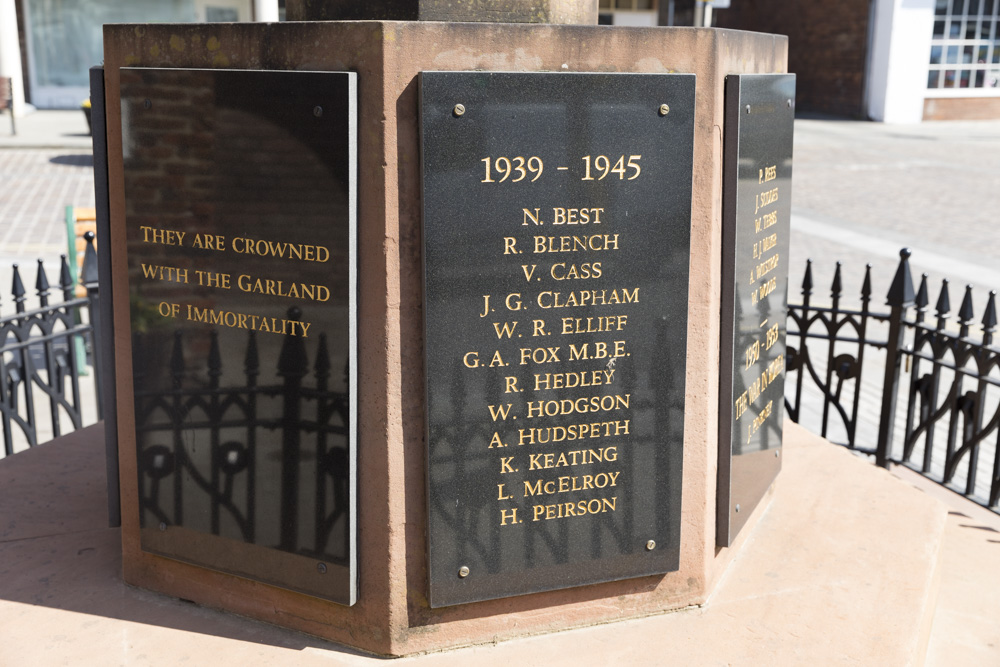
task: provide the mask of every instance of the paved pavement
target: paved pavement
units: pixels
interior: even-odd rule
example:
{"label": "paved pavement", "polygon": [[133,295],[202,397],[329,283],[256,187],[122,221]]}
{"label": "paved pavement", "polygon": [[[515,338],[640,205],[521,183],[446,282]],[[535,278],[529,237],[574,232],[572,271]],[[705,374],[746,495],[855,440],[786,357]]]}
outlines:
{"label": "paved pavement", "polygon": [[929,273],[932,298],[936,298],[942,276],[952,279],[951,299],[956,311],[966,282],[975,285],[977,312],[981,316],[989,289],[1000,289],[1000,232],[997,228],[997,215],[1000,210],[1000,121],[938,122],[907,126],[840,120],[797,120],[795,128],[791,260],[792,286],[799,285],[805,258],[813,257],[818,296],[825,296],[833,271],[832,262],[843,261],[845,294],[859,294],[865,262],[873,263],[873,289],[881,304],[898,262],[899,248],[912,248],[911,266],[916,281],[922,272]]}

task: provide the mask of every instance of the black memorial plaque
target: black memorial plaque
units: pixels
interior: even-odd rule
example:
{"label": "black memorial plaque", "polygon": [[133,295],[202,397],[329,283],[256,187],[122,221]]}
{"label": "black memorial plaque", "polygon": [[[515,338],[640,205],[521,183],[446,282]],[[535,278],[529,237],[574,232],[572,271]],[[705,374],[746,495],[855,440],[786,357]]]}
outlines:
{"label": "black memorial plaque", "polygon": [[424,72],[421,76],[421,96],[428,460],[430,605],[436,607],[667,572],[678,568],[679,546],[695,76],[675,74]]}
{"label": "black memorial plaque", "polygon": [[729,75],[726,80],[726,111],[724,171],[723,286],[722,310],[718,500],[717,505],[717,544],[728,547],[779,472],[784,411],[785,343],[795,84],[794,74]]}
{"label": "black memorial plaque", "polygon": [[238,71],[122,68],[121,91],[124,180],[141,539],[142,549],[346,604],[356,601],[355,461],[356,365],[355,242],[356,74],[340,72]]}

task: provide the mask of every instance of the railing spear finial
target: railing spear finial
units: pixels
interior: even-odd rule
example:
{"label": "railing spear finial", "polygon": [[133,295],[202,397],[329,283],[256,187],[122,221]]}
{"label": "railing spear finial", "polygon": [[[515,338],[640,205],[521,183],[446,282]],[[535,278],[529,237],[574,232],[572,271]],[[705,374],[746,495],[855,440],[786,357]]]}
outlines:
{"label": "railing spear finial", "polygon": [[866,266],[865,276],[863,282],[861,290],[861,295],[863,303],[867,303],[870,301],[872,292],[871,283],[871,271],[872,267],[869,262]]}
{"label": "railing spear finial", "polygon": [[900,262],[887,295],[887,305],[906,308],[913,305],[914,293],[908,260],[912,253],[909,248],[904,248],[900,250]]}
{"label": "railing spear finial", "polygon": [[949,280],[946,278],[942,280],[942,287],[935,308],[939,322],[939,328],[943,328],[944,322],[948,317],[950,311]]}
{"label": "railing spear finial", "polygon": [[996,306],[996,290],[991,290],[989,296],[985,312],[982,320],[983,328],[983,345],[988,346],[992,344],[993,334],[998,324]]}
{"label": "railing spear finial", "polygon": [[73,284],[66,254],[62,254],[60,257],[61,262],[59,280],[59,286],[63,293],[63,300],[70,300],[73,296]]}
{"label": "railing spear finial", "polygon": [[26,299],[26,291],[24,287],[23,282],[20,276],[19,268],[19,264],[13,264],[12,296],[14,297],[17,313],[23,313],[25,309],[24,303]]}
{"label": "railing spear finial", "polygon": [[974,318],[974,312],[972,300],[972,284],[967,284],[963,301],[958,313],[960,328],[960,337],[964,338],[968,336],[970,325]]}
{"label": "railing spear finial", "polygon": [[37,268],[35,288],[39,301],[39,305],[44,308],[48,306],[48,294],[50,289],[50,285],[44,267],[43,259],[37,259]]}

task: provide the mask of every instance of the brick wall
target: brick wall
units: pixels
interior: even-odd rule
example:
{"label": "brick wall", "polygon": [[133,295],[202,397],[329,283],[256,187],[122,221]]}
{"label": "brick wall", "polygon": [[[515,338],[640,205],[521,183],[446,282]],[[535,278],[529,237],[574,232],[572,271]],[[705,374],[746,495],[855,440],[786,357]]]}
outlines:
{"label": "brick wall", "polygon": [[787,35],[789,40],[789,71],[797,75],[797,110],[853,117],[863,117],[864,75],[870,0],[841,0],[837,2],[825,2],[818,0],[798,0],[794,2],[782,2],[778,0],[733,0],[731,8],[714,11],[713,25],[720,27]]}
{"label": "brick wall", "polygon": [[930,98],[925,100],[923,118],[925,120],[993,120],[1000,119],[1000,98],[990,97],[983,98]]}

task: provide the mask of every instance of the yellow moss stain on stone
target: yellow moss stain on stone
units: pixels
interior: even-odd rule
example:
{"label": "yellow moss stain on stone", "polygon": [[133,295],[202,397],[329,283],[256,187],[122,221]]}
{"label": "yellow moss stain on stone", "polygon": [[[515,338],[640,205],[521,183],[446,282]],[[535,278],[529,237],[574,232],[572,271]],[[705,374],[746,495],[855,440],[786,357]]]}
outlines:
{"label": "yellow moss stain on stone", "polygon": [[211,63],[215,66],[225,67],[229,65],[230,61],[228,57],[222,53],[216,53]]}
{"label": "yellow moss stain on stone", "polygon": [[169,42],[171,49],[175,51],[182,52],[185,50],[186,46],[185,40],[177,34],[171,36]]}
{"label": "yellow moss stain on stone", "polygon": [[133,55],[127,55],[124,60],[125,66],[131,66],[139,63],[141,59],[137,56]]}
{"label": "yellow moss stain on stone", "polygon": [[209,38],[206,44],[207,49],[210,51],[217,51],[221,45],[217,37],[213,36],[214,37]]}
{"label": "yellow moss stain on stone", "polygon": [[151,56],[155,57],[159,56],[160,52],[160,48],[159,45],[154,44],[154,45],[150,47],[149,52]]}

